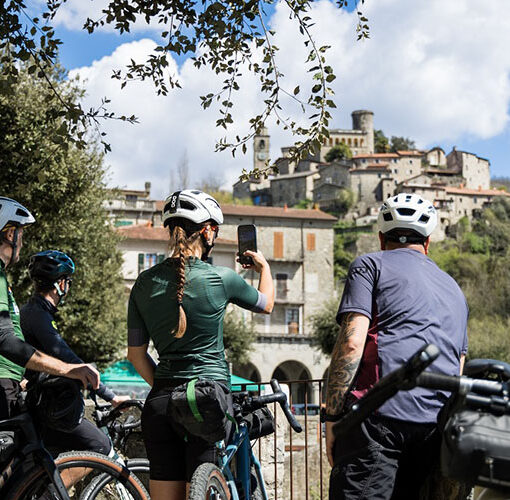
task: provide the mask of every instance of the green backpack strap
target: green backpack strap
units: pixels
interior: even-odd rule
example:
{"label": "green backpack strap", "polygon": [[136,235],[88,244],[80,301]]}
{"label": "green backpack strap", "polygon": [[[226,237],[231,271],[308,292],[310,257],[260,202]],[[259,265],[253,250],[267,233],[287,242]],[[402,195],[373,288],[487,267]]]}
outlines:
{"label": "green backpack strap", "polygon": [[186,393],[187,399],[189,405],[193,415],[198,422],[203,422],[204,420],[198,409],[195,392],[195,386],[198,379],[192,379],[187,385]]}

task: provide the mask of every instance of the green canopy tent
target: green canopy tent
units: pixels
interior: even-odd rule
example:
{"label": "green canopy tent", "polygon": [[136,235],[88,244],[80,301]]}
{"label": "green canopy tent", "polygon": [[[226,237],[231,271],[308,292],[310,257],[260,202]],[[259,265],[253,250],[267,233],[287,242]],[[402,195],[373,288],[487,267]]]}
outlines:
{"label": "green canopy tent", "polygon": [[[126,360],[118,362],[111,366],[101,373],[101,381],[106,385],[110,387],[118,394],[127,394],[133,397],[144,399],[150,390],[150,387],[136,371],[132,364]],[[238,392],[242,390],[247,390],[253,392],[258,392],[259,388],[258,384],[244,378],[235,375],[231,375],[231,384],[233,392]],[[265,388],[262,384],[260,387],[261,391]]]}

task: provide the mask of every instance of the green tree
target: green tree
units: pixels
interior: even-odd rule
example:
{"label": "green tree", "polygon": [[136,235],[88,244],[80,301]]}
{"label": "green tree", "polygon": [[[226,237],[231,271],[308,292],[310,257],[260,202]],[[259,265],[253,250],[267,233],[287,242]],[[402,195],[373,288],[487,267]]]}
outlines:
{"label": "green tree", "polygon": [[374,130],[374,147],[375,153],[386,153],[390,151],[390,146],[388,138],[387,138],[382,130]]}
{"label": "green tree", "polygon": [[334,146],[326,153],[325,158],[326,162],[334,162],[335,160],[339,160],[348,159],[352,158],[352,152],[347,144],[343,143]]}
{"label": "green tree", "polygon": [[[80,150],[61,130],[65,126],[64,119],[54,115],[52,107],[48,103],[49,88],[39,85],[36,77],[20,65],[18,78],[9,95],[0,95],[0,178],[1,194],[18,200],[33,212],[37,222],[25,231],[21,262],[9,269],[17,300],[22,305],[33,292],[27,269],[29,256],[41,250],[58,249],[69,254],[78,266],[67,303],[59,309],[59,330],[77,354],[87,361],[94,361],[103,366],[119,356],[121,347],[125,344],[125,310],[126,296],[121,275],[121,255],[117,248],[119,239],[109,224],[102,206],[108,194],[104,184],[105,172],[101,155],[93,145]],[[52,71],[51,84],[70,102],[77,101],[82,91],[72,83],[66,83],[62,72]]]}
{"label": "green tree", "polygon": [[313,208],[313,200],[309,199],[304,199],[302,200],[301,200],[292,207],[292,208],[301,209],[309,209]]}
{"label": "green tree", "polygon": [[316,346],[325,354],[329,356],[332,352],[338,335],[338,325],[336,321],[336,316],[338,309],[338,300],[332,300],[327,302],[321,310],[315,314],[311,316],[311,327],[312,345]]}
{"label": "green tree", "polygon": [[236,365],[246,364],[249,360],[249,354],[252,348],[252,345],[256,337],[255,327],[251,321],[245,321],[241,316],[238,311],[233,310],[229,310],[225,315],[223,327],[224,339],[224,344],[226,351],[227,360]]}
{"label": "green tree", "polygon": [[393,152],[414,150],[416,146],[414,140],[407,138],[402,137],[392,136],[390,142],[390,150]]}

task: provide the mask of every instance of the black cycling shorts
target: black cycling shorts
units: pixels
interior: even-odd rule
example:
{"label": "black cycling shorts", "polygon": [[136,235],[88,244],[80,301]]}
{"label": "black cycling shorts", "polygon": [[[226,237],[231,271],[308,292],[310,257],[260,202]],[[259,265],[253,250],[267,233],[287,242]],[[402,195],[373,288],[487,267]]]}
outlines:
{"label": "black cycling shorts", "polygon": [[172,418],[167,415],[167,408],[170,394],[173,388],[187,381],[185,380],[160,380],[155,381],[154,386],[146,400],[142,414],[142,433],[150,466],[150,479],[164,481],[185,481],[190,482],[192,474],[200,464],[210,462],[216,463],[217,457],[217,451],[216,446],[194,436],[184,436],[185,432]]}
{"label": "black cycling shorts", "polygon": [[94,424],[84,418],[80,424],[70,432],[65,432],[45,427],[41,428],[41,433],[44,445],[55,458],[59,453],[75,450],[80,451],[84,450],[95,452],[105,455],[109,454],[112,447],[109,437],[100,429]]}

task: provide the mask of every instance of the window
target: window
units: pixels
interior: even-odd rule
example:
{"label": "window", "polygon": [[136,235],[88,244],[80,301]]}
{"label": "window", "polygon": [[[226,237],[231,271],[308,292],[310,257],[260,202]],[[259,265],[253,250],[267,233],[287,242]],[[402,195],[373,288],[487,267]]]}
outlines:
{"label": "window", "polygon": [[274,239],[273,254],[274,258],[283,258],[284,251],[283,246],[284,241],[283,240],[283,232],[275,232],[274,235]]}
{"label": "window", "polygon": [[285,316],[287,331],[288,334],[300,334],[299,308],[287,308],[285,312]]}
{"label": "window", "polygon": [[138,253],[138,273],[139,273],[152,267],[156,264],[162,262],[165,258],[165,254],[147,253]]}
{"label": "window", "polygon": [[364,139],[360,139],[360,147],[363,147],[364,143]]}
{"label": "window", "polygon": [[315,251],[316,247],[316,237],[315,233],[308,233],[307,236],[307,250],[310,251]]}
{"label": "window", "polygon": [[286,300],[287,298],[288,286],[287,281],[289,276],[285,273],[277,273],[276,276],[276,298],[282,300]]}
{"label": "window", "polygon": [[339,141],[340,142],[338,138],[335,138],[335,145],[339,145]]}
{"label": "window", "polygon": [[348,138],[348,145],[351,146],[352,145],[352,141],[351,138]]}
{"label": "window", "polygon": [[354,140],[354,147],[358,147],[358,140],[356,137]]}

